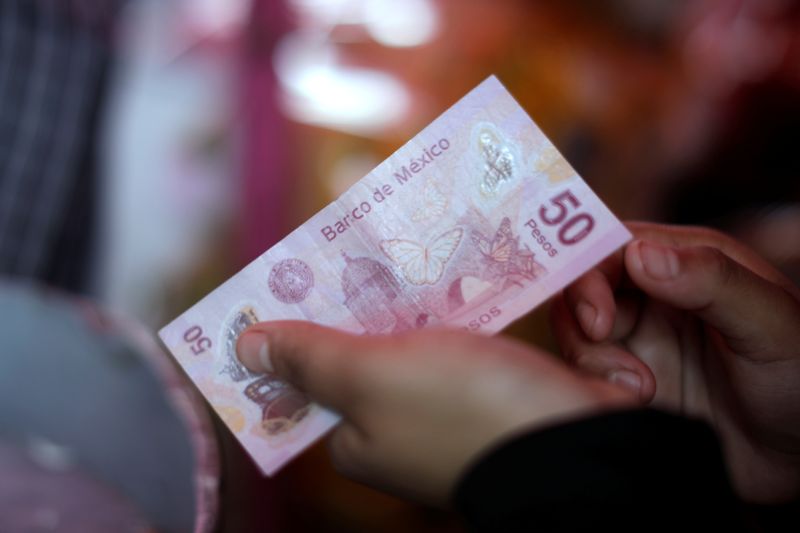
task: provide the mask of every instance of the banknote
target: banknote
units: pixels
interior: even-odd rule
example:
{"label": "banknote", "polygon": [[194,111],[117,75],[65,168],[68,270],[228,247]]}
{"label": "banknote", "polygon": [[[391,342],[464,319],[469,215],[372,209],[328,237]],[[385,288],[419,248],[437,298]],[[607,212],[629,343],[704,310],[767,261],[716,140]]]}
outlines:
{"label": "banknote", "polygon": [[161,330],[162,341],[267,476],[272,474],[335,425],[340,417],[269,374],[254,374],[239,363],[235,353],[237,336],[255,322],[282,319],[306,320],[357,334],[388,334],[435,326],[460,328],[478,334],[493,334],[543,302],[626,242],[631,235],[582,180],[496,78],[490,76],[345,193]]}

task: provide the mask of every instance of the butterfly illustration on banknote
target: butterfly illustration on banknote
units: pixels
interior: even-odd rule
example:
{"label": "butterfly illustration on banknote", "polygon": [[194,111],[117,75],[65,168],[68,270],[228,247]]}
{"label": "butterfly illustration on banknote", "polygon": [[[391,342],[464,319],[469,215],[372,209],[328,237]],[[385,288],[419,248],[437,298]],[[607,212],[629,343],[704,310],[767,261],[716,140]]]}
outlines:
{"label": "butterfly illustration on banknote", "polygon": [[381,241],[380,245],[383,252],[388,257],[397,265],[406,280],[413,285],[433,285],[440,280],[444,272],[446,265],[460,244],[463,234],[463,228],[456,227],[445,232],[424,245],[418,242],[402,239],[394,239]]}
{"label": "butterfly illustration on banknote", "polygon": [[416,222],[424,222],[438,220],[446,211],[448,204],[448,197],[444,194],[441,191],[432,180],[429,180],[423,189],[422,194],[422,204],[412,215],[412,220]]}
{"label": "butterfly illustration on banknote", "polygon": [[535,260],[533,252],[524,244],[520,247],[519,236],[514,235],[511,229],[511,220],[507,217],[503,217],[499,227],[491,239],[479,231],[473,230],[471,237],[472,242],[476,245],[486,266],[486,277],[490,279],[503,279],[513,284],[522,285],[524,280],[530,281],[545,273],[546,269]]}

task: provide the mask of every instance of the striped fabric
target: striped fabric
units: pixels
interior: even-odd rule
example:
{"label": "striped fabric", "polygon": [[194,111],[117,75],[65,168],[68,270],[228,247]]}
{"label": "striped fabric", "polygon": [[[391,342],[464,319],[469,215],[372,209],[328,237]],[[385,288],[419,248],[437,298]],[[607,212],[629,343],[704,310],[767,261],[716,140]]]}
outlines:
{"label": "striped fabric", "polygon": [[[93,231],[96,181],[95,154],[97,123],[110,58],[109,33],[113,1],[0,0],[0,276],[37,279],[73,291],[85,290],[88,279]],[[104,9],[90,9],[89,2]]]}

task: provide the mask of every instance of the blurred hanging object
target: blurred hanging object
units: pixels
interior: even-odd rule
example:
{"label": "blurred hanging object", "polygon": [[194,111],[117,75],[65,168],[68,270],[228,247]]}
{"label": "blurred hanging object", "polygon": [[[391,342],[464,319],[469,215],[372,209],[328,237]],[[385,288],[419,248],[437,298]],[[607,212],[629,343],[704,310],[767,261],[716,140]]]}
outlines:
{"label": "blurred hanging object", "polygon": [[95,193],[97,182],[95,163],[97,124],[105,93],[107,74],[113,58],[110,37],[122,0],[86,1],[24,0],[4,0],[0,6],[0,115],[3,119],[0,123],[0,273],[16,277],[37,279],[74,291],[86,291],[95,231]]}
{"label": "blurred hanging object", "polygon": [[364,3],[364,15],[366,28],[370,35],[379,43],[391,47],[408,47],[421,45],[429,41],[435,35],[437,23],[437,14],[430,0],[406,0],[401,3],[391,0],[369,0]]}
{"label": "blurred hanging object", "polygon": [[366,136],[387,130],[401,121],[410,108],[410,99],[404,86],[390,73],[364,68],[346,67],[338,64],[335,51],[328,43],[316,41],[299,32],[284,38],[276,52],[275,61],[276,70],[281,82],[282,94],[281,103],[290,117],[300,122]]}
{"label": "blurred hanging object", "polygon": [[797,2],[784,0],[737,0],[733,1],[706,0],[691,4],[691,9],[687,10],[687,30],[682,53],[689,72],[695,78],[699,89],[711,97],[724,97],[746,84],[760,83],[782,70],[791,58],[792,53],[796,54]]}
{"label": "blurred hanging object", "polygon": [[384,0],[291,0],[289,4],[298,21],[297,27],[280,42],[275,52],[275,66],[282,90],[281,104],[289,117],[299,122],[372,138],[391,130],[407,118],[412,106],[409,91],[391,68],[360,64],[351,60],[343,49],[349,46],[361,46],[371,49],[408,48],[427,44],[436,36],[439,22],[438,12],[431,0],[409,0],[401,3]]}

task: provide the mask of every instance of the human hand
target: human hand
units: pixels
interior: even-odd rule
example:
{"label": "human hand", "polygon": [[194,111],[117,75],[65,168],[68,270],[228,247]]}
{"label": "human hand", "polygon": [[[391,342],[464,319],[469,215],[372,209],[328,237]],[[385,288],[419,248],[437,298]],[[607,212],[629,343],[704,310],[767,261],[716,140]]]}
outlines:
{"label": "human hand", "polygon": [[260,323],[246,330],[239,339],[238,352],[243,363],[255,372],[272,372],[303,390],[316,401],[339,412],[344,419],[329,438],[329,451],[335,466],[346,475],[367,484],[434,505],[447,504],[459,478],[481,452],[514,433],[602,410],[636,404],[630,392],[599,379],[577,375],[558,359],[535,348],[503,337],[484,337],[458,331],[428,330],[393,336],[355,336],[305,322],[282,321]]}
{"label": "human hand", "polygon": [[800,493],[800,290],[750,249],[723,234],[708,229],[633,223],[627,225],[637,239],[571,285],[552,307],[553,328],[565,358],[586,372],[626,386],[636,392],[642,402],[706,418],[718,430],[736,490],[743,499],[762,503],[786,501]]}

